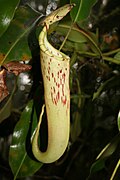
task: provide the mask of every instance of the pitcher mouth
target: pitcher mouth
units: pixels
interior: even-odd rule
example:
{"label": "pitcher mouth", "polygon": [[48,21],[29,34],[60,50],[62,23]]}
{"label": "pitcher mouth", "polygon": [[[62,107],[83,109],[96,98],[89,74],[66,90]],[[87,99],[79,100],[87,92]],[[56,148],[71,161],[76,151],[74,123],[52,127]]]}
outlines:
{"label": "pitcher mouth", "polygon": [[40,35],[39,38],[39,43],[41,51],[45,52],[45,53],[51,57],[55,57],[57,61],[58,59],[58,61],[61,60],[59,61],[64,61],[68,60],[69,62],[70,58],[70,57],[58,50],[52,46],[49,42],[47,38],[47,32],[46,25],[43,29],[43,30]]}

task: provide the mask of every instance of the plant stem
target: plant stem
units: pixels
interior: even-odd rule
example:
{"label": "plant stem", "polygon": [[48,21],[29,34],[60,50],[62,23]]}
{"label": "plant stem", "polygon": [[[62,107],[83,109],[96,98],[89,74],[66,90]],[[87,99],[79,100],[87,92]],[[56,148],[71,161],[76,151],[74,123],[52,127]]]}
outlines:
{"label": "plant stem", "polygon": [[118,52],[120,52],[120,48],[113,50],[102,54],[104,55],[105,56],[106,56],[114,54]]}
{"label": "plant stem", "polygon": [[[86,57],[93,57],[100,58],[99,55],[91,52],[83,51],[75,51],[80,55],[82,55]],[[120,65],[120,60],[119,59],[115,59],[111,57],[105,56],[107,53],[104,53],[102,57],[103,60],[108,61],[112,63],[114,63]],[[62,49],[66,51],[67,50],[71,51],[70,50],[70,49],[63,48],[65,49]],[[111,54],[114,53],[115,53],[115,49],[114,52],[112,50]],[[120,49],[117,49],[116,51],[117,53]]]}
{"label": "plant stem", "polygon": [[120,65],[120,60],[118,59],[110,58],[112,57],[103,56],[103,60],[105,60],[116,64]]}
{"label": "plant stem", "polygon": [[72,22],[70,27],[68,31],[66,36],[65,37],[65,38],[60,47],[59,50],[60,51],[63,47],[70,33],[72,28],[73,28],[74,23]]}

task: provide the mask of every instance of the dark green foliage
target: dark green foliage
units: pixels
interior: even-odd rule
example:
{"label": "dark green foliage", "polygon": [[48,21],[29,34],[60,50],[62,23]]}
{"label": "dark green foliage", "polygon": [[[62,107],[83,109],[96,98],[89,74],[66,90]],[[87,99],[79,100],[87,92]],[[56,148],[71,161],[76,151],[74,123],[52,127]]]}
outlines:
{"label": "dark green foliage", "polygon": [[[118,162],[119,167],[120,139],[119,133],[120,129],[120,43],[119,45],[120,36],[119,22],[120,2],[109,0],[104,4],[99,0],[87,0],[79,1],[73,0],[59,1],[56,5],[56,1],[52,1],[48,6],[48,1],[25,0],[15,1],[2,0],[0,3],[0,58],[1,70],[3,64],[12,61],[24,61],[32,65],[32,70],[28,73],[24,73],[17,78],[13,75],[7,73],[7,78],[6,82],[10,95],[0,103],[0,179],[10,180],[18,178],[25,179],[29,177],[31,180],[36,179],[44,179],[95,180],[110,179]],[[63,5],[72,2],[78,5],[62,21],[50,27],[49,36],[49,40],[56,48],[60,47],[70,28],[71,31],[62,49],[63,52],[71,57],[70,68],[71,113],[71,121],[70,142],[66,151],[59,161],[52,164],[42,166],[33,156],[31,149],[31,138],[34,132],[42,105],[44,101],[44,92],[40,66],[39,53],[38,36],[42,28],[40,22],[45,15],[46,9],[52,11],[54,7]],[[1,18],[6,15],[9,18],[10,22],[4,25]],[[43,143],[47,133],[45,124],[45,128],[41,131]],[[120,173],[120,169],[116,167],[115,179],[119,180]],[[1,88],[1,80],[0,85]]]}

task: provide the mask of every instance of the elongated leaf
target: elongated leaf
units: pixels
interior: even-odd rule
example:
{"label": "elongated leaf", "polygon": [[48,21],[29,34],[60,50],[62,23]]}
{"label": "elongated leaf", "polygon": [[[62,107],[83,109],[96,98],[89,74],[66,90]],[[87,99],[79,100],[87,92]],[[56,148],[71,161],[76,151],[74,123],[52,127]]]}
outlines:
{"label": "elongated leaf", "polygon": [[[12,145],[10,146],[9,161],[12,171],[14,175],[14,180],[17,176],[18,177],[28,176],[34,174],[42,165],[42,163],[35,161],[36,160],[32,157],[31,150],[31,144],[30,140],[35,129],[37,125],[37,119],[35,111],[34,112],[33,118],[32,120],[33,105],[33,101],[30,101],[23,112],[21,116],[20,120],[17,124],[14,131],[13,136]],[[30,155],[30,156],[28,155],[29,153]],[[31,133],[30,131],[31,129]]]}
{"label": "elongated leaf", "polygon": [[102,56],[102,53],[97,43],[98,43],[97,40],[96,35],[94,33],[87,31],[83,29],[78,26],[76,26],[80,34],[82,34],[87,40],[90,45],[91,50],[97,54],[101,56]]}
{"label": "elongated leaf", "polygon": [[77,5],[72,9],[71,13],[71,17],[74,22],[77,22],[85,20],[89,15],[90,13],[90,11],[92,7],[97,1],[98,0],[72,0],[69,2],[74,3]]}
{"label": "elongated leaf", "polygon": [[[71,31],[68,37],[68,40],[70,40],[74,42],[82,43],[87,41],[85,36],[80,33],[78,28],[77,27],[73,27],[71,30]],[[67,35],[69,28],[70,30],[71,22],[62,22],[61,24],[60,22],[56,28],[56,32],[57,30],[58,32],[62,33],[62,35],[66,36]]]}
{"label": "elongated leaf", "polygon": [[117,121],[119,132],[120,130],[120,112],[119,110]]}
{"label": "elongated leaf", "polygon": [[0,0],[0,36],[5,32],[9,25],[14,15],[16,8],[18,5],[20,0],[11,0],[13,1],[7,0]]}
{"label": "elongated leaf", "polygon": [[98,160],[92,164],[90,171],[90,174],[92,174],[96,172],[101,170],[101,169],[105,168],[105,159],[100,159]]}
{"label": "elongated leaf", "polygon": [[[97,54],[101,56],[102,56],[102,53],[98,45],[97,39],[95,34],[91,32],[87,31],[86,31],[78,26],[76,25],[75,24],[72,28],[68,37],[68,41],[69,40],[76,43],[81,43],[88,42],[90,45],[91,50]],[[57,32],[58,32],[62,33],[62,35],[66,36],[71,26],[71,22],[70,21],[66,22],[63,21],[56,26],[58,27],[54,27],[53,30],[52,27],[51,26],[50,32],[52,28],[52,30],[53,31],[54,28]]]}
{"label": "elongated leaf", "polygon": [[115,54],[114,59],[116,59],[120,61],[120,52],[119,52]]}
{"label": "elongated leaf", "polygon": [[117,147],[119,142],[120,142],[120,135],[119,134],[117,135],[112,139],[110,143],[109,143],[105,146],[97,157],[96,159],[101,159],[111,156],[113,154]]}
{"label": "elongated leaf", "polygon": [[90,170],[90,174],[89,176],[94,173],[101,170],[101,169],[105,168],[105,162],[107,158],[108,157],[112,155],[116,149],[118,144],[120,140],[120,138],[119,134],[114,138],[113,138],[111,142],[105,146],[98,156],[97,155],[96,162],[93,163]]}
{"label": "elongated leaf", "polygon": [[15,17],[11,23],[7,30],[0,39],[0,64],[11,61],[28,60],[31,58],[31,53],[28,44],[28,34],[33,26],[34,26],[35,21],[39,18],[39,16],[36,12],[32,11],[29,7],[19,7],[16,12]]}

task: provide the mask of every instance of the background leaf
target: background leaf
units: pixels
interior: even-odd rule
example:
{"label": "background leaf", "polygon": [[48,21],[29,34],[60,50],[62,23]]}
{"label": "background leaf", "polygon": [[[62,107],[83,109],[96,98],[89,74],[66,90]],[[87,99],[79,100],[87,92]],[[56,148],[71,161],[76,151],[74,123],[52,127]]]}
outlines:
{"label": "background leaf", "polygon": [[16,8],[18,5],[20,0],[11,0],[13,1],[7,0],[0,0],[0,36],[5,32],[9,25],[14,15]]}
{"label": "background leaf", "polygon": [[[70,32],[69,37],[68,35],[68,40],[75,42],[82,43],[87,41],[85,36],[80,33],[78,28],[77,27],[73,27]],[[70,30],[71,22],[61,22],[63,23],[60,22],[56,28],[56,31],[60,32],[62,35],[66,36],[68,32],[69,28]]]}
{"label": "background leaf", "polygon": [[[28,176],[34,174],[42,165],[42,163],[36,161],[33,156],[31,152],[31,140],[32,134],[34,131],[37,125],[37,117],[35,111],[33,113],[33,101],[30,101],[23,112],[19,121],[16,126],[13,134],[13,138],[12,143],[10,147],[9,157],[9,161],[12,171],[14,175],[14,179],[15,177],[19,177]],[[33,114],[33,119],[32,117]]]}
{"label": "background leaf", "polygon": [[119,132],[120,130],[120,112],[119,110],[117,121]]}
{"label": "background leaf", "polygon": [[98,1],[96,0],[89,0],[89,2],[88,4],[88,0],[72,0],[69,2],[77,4],[76,5],[72,10],[71,12],[70,12],[72,20],[75,22],[83,21],[84,20],[89,16],[91,9],[91,7]]}
{"label": "background leaf", "polygon": [[28,7],[19,7],[16,12],[15,17],[7,30],[0,39],[0,64],[3,64],[4,62],[24,60],[29,60],[31,57],[31,53],[28,44],[28,35],[31,29],[34,25],[37,20],[38,20],[40,15],[38,14]]}
{"label": "background leaf", "polygon": [[105,159],[100,159],[98,160],[92,164],[90,171],[90,174],[94,173],[101,170],[101,169],[105,168]]}
{"label": "background leaf", "polygon": [[99,154],[96,159],[101,159],[111,156],[115,151],[117,147],[119,142],[120,142],[120,135],[119,134],[115,136],[111,141],[111,142],[106,145]]}
{"label": "background leaf", "polygon": [[120,61],[120,52],[117,52],[114,57],[114,59],[118,59],[116,60]]}

